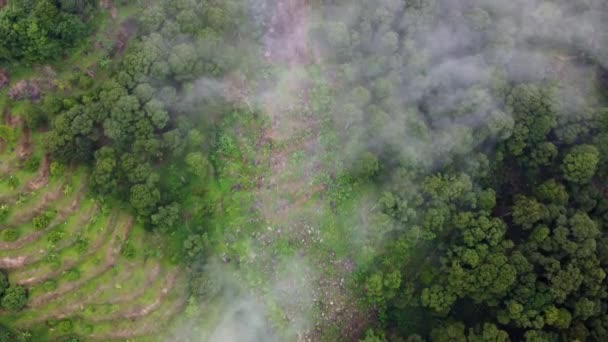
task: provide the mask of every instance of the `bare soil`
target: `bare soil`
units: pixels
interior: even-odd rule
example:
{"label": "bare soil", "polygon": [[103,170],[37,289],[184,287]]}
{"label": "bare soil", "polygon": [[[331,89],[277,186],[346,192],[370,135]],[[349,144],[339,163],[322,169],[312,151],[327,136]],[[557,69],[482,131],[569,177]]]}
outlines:
{"label": "bare soil", "polygon": [[270,62],[291,65],[298,65],[307,64],[312,61],[312,54],[308,38],[309,28],[309,12],[308,5],[306,0],[277,0],[266,37],[266,47],[265,56]]}
{"label": "bare soil", "polygon": [[[0,89],[1,89],[6,86],[10,83],[10,75],[8,71],[4,69],[0,68]],[[3,0],[0,0],[0,8],[3,6],[2,3]]]}
{"label": "bare soil", "polygon": [[16,149],[16,155],[20,161],[24,161],[32,152],[32,144],[31,133],[30,128],[24,127],[21,137]]}

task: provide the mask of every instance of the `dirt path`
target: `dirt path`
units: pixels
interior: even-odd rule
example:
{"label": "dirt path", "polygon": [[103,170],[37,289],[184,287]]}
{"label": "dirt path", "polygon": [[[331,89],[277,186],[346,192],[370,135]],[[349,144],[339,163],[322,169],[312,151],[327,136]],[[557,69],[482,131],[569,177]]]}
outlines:
{"label": "dirt path", "polygon": [[[299,255],[308,255],[316,272],[305,280],[311,283],[313,293],[309,301],[328,303],[313,319],[318,325],[298,334],[297,341],[315,341],[321,339],[320,330],[339,327],[341,335],[348,340],[357,341],[362,332],[354,328],[365,324],[367,315],[358,309],[353,294],[345,287],[345,279],[350,279],[355,269],[354,262],[347,257],[340,259],[333,255],[328,258],[314,254],[314,244],[322,243],[319,229],[311,226],[314,219],[314,212],[320,212],[327,205],[321,200],[315,201],[314,196],[323,194],[326,190],[325,185],[312,182],[323,168],[317,158],[325,153],[318,139],[322,122],[314,114],[309,102],[309,95],[313,85],[305,67],[320,61],[315,46],[309,39],[311,13],[307,0],[277,0],[267,32],[265,44],[265,56],[268,62],[288,70],[280,78],[276,91],[264,103],[265,112],[271,117],[272,125],[263,134],[262,141],[270,141],[269,175],[259,183],[256,207],[262,214],[269,229],[256,236],[263,246],[271,245],[278,238],[296,241]],[[307,310],[305,305],[292,311],[287,300],[283,308],[287,319],[299,316],[298,310]],[[301,156],[298,161],[292,162],[295,152]]]}
{"label": "dirt path", "polygon": [[284,64],[292,66],[300,65],[310,63],[312,59],[312,51],[308,39],[309,29],[309,12],[308,5],[306,0],[277,0],[266,37],[266,44],[265,57],[273,63]]}
{"label": "dirt path", "polygon": [[17,146],[16,151],[17,156],[20,161],[24,161],[32,152],[32,145],[31,132],[28,127],[23,127],[23,132]]}

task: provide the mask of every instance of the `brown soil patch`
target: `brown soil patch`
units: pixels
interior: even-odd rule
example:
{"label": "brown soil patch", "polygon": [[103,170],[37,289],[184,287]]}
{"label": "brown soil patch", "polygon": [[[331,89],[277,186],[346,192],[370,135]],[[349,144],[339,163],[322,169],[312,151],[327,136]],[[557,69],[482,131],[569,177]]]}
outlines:
{"label": "brown soil patch", "polygon": [[27,258],[26,256],[20,256],[16,257],[6,257],[0,258],[0,268],[5,269],[9,269],[22,267],[24,265]]}
{"label": "brown soil patch", "polygon": [[30,128],[24,127],[20,140],[16,149],[16,155],[20,161],[24,161],[32,152],[32,144],[31,133]]}
{"label": "brown soil patch", "polygon": [[20,126],[22,123],[22,121],[20,117],[16,117],[12,115],[11,111],[7,108],[4,113],[4,124],[12,128],[16,128]]}
{"label": "brown soil patch", "polygon": [[41,95],[41,86],[39,81],[35,80],[21,80],[11,87],[8,92],[8,97],[12,100],[22,100],[26,99],[32,101],[36,101],[40,99]]}
{"label": "brown soil patch", "polygon": [[283,63],[289,65],[299,65],[311,63],[312,55],[308,39],[309,25],[309,9],[306,0],[277,0],[268,30],[266,38],[266,46],[265,57],[270,61],[274,63]]}
{"label": "brown soil patch", "polygon": [[[8,71],[4,69],[0,68],[0,89],[1,89],[6,86],[10,83],[10,75]],[[3,7],[2,0],[0,0],[0,8]]]}

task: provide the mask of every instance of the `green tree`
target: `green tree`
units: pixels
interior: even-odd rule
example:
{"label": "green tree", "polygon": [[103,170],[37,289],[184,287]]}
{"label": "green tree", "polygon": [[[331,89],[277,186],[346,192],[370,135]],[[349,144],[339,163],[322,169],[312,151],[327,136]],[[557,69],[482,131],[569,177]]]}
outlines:
{"label": "green tree", "polygon": [[1,302],[2,307],[8,310],[13,311],[18,311],[22,309],[26,305],[27,301],[27,293],[25,289],[21,286],[12,286],[7,289],[2,297]]}
{"label": "green tree", "polygon": [[588,145],[578,145],[569,151],[564,158],[561,165],[561,169],[565,178],[569,181],[575,183],[584,183],[589,182],[596,172],[599,160],[599,151],[594,146]]}

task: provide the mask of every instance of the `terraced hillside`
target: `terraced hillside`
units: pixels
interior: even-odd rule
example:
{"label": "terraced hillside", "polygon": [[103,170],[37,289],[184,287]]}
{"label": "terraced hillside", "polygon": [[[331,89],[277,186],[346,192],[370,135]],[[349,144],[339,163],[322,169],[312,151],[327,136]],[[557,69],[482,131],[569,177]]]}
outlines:
{"label": "terraced hillside", "polygon": [[118,209],[115,205],[103,204],[88,196],[86,170],[82,168],[63,168],[52,162],[48,156],[42,154],[41,141],[31,140],[29,132],[22,127],[18,120],[5,113],[3,120],[3,136],[0,140],[0,268],[7,274],[11,286],[19,285],[27,290],[28,300],[24,309],[15,312],[3,310],[0,315],[0,322],[31,334],[34,340],[57,340],[69,336],[77,336],[84,340],[149,340],[164,327],[158,322],[169,322],[171,317],[182,310],[187,298],[186,281],[179,268],[168,263],[157,243],[126,210]]}

